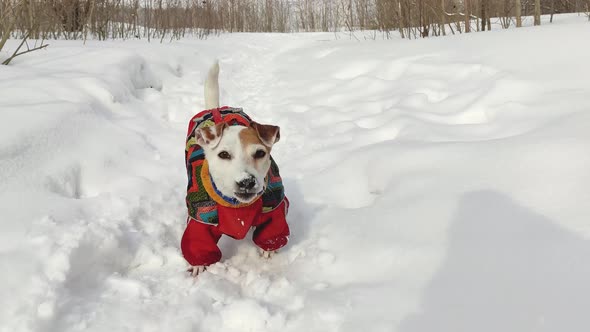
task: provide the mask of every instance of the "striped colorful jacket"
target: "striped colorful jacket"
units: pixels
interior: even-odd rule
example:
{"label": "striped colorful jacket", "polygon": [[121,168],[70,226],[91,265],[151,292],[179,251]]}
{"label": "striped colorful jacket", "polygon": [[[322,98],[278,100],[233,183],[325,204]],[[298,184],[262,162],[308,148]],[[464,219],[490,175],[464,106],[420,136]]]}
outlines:
{"label": "striped colorful jacket", "polygon": [[[217,192],[209,173],[203,149],[196,143],[195,130],[202,127],[213,126],[222,122],[232,125],[249,126],[252,119],[239,108],[225,107],[202,111],[192,118],[189,123],[186,141],[185,158],[188,180],[186,200],[189,217],[199,222],[215,226],[219,224],[218,211],[218,205],[239,209],[246,207],[235,201],[230,201]],[[285,199],[284,189],[277,165],[271,156],[271,166],[267,175],[267,186],[261,197],[253,203],[262,200],[262,213],[270,212],[279,207]]]}

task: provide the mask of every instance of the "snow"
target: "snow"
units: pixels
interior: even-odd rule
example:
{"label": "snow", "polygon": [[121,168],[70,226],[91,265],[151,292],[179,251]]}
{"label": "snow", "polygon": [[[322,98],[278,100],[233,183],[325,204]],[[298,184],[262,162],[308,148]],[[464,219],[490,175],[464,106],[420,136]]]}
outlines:
{"label": "snow", "polygon": [[[590,305],[590,204],[590,106],[589,27],[583,16],[559,16],[553,25],[412,41],[398,40],[358,41],[334,38],[333,34],[232,34],[206,40],[185,40],[168,44],[122,41],[97,42],[53,41],[48,49],[16,58],[10,66],[0,68],[0,225],[0,331],[389,331],[412,332],[447,331],[586,331],[590,323],[586,310]],[[259,122],[281,125],[282,138],[273,151],[282,173],[290,201],[291,244],[269,260],[262,259],[251,241],[221,240],[224,258],[196,279],[189,277],[178,247],[186,219],[183,149],[188,118],[203,108],[202,89],[206,70],[217,57],[221,64],[221,103],[242,107]]]}

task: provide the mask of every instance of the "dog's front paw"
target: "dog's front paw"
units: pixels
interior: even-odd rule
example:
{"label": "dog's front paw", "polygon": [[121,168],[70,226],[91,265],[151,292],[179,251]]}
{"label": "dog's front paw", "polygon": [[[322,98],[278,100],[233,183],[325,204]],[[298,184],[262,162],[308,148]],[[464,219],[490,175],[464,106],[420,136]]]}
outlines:
{"label": "dog's front paw", "polygon": [[205,271],[207,267],[205,266],[192,266],[187,269],[187,272],[193,277],[195,277],[201,274]]}
{"label": "dog's front paw", "polygon": [[260,256],[265,259],[270,259],[279,251],[277,250],[273,251],[269,251],[263,250],[261,248],[260,252]]}

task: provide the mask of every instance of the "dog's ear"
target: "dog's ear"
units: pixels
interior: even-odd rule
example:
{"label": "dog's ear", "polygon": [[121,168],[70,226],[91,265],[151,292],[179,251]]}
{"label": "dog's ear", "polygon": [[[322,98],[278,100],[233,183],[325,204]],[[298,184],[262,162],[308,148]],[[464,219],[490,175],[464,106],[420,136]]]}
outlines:
{"label": "dog's ear", "polygon": [[224,131],[227,127],[227,123],[223,122],[222,123],[212,126],[200,128],[195,131],[195,137],[198,144],[203,147],[207,146],[210,148],[215,148],[219,143],[222,137]]}
{"label": "dog's ear", "polygon": [[280,139],[280,129],[278,126],[270,125],[265,125],[252,121],[250,125],[252,128],[256,130],[258,136],[264,145],[271,148],[273,144],[277,143]]}

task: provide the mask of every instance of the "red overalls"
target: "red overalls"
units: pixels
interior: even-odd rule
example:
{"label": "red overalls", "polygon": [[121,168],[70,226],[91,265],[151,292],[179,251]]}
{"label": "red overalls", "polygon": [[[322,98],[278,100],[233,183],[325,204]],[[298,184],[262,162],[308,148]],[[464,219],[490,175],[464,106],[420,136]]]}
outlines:
{"label": "red overalls", "polygon": [[258,199],[255,203],[246,207],[232,208],[218,205],[219,224],[217,226],[205,224],[189,218],[181,243],[182,254],[189,263],[194,266],[205,266],[213,264],[219,261],[222,255],[217,243],[223,233],[235,239],[243,239],[251,227],[255,227],[253,234],[253,241],[257,246],[266,251],[274,251],[286,245],[290,234],[288,225],[285,218],[289,200],[285,199],[275,210],[262,214],[262,200]]}

